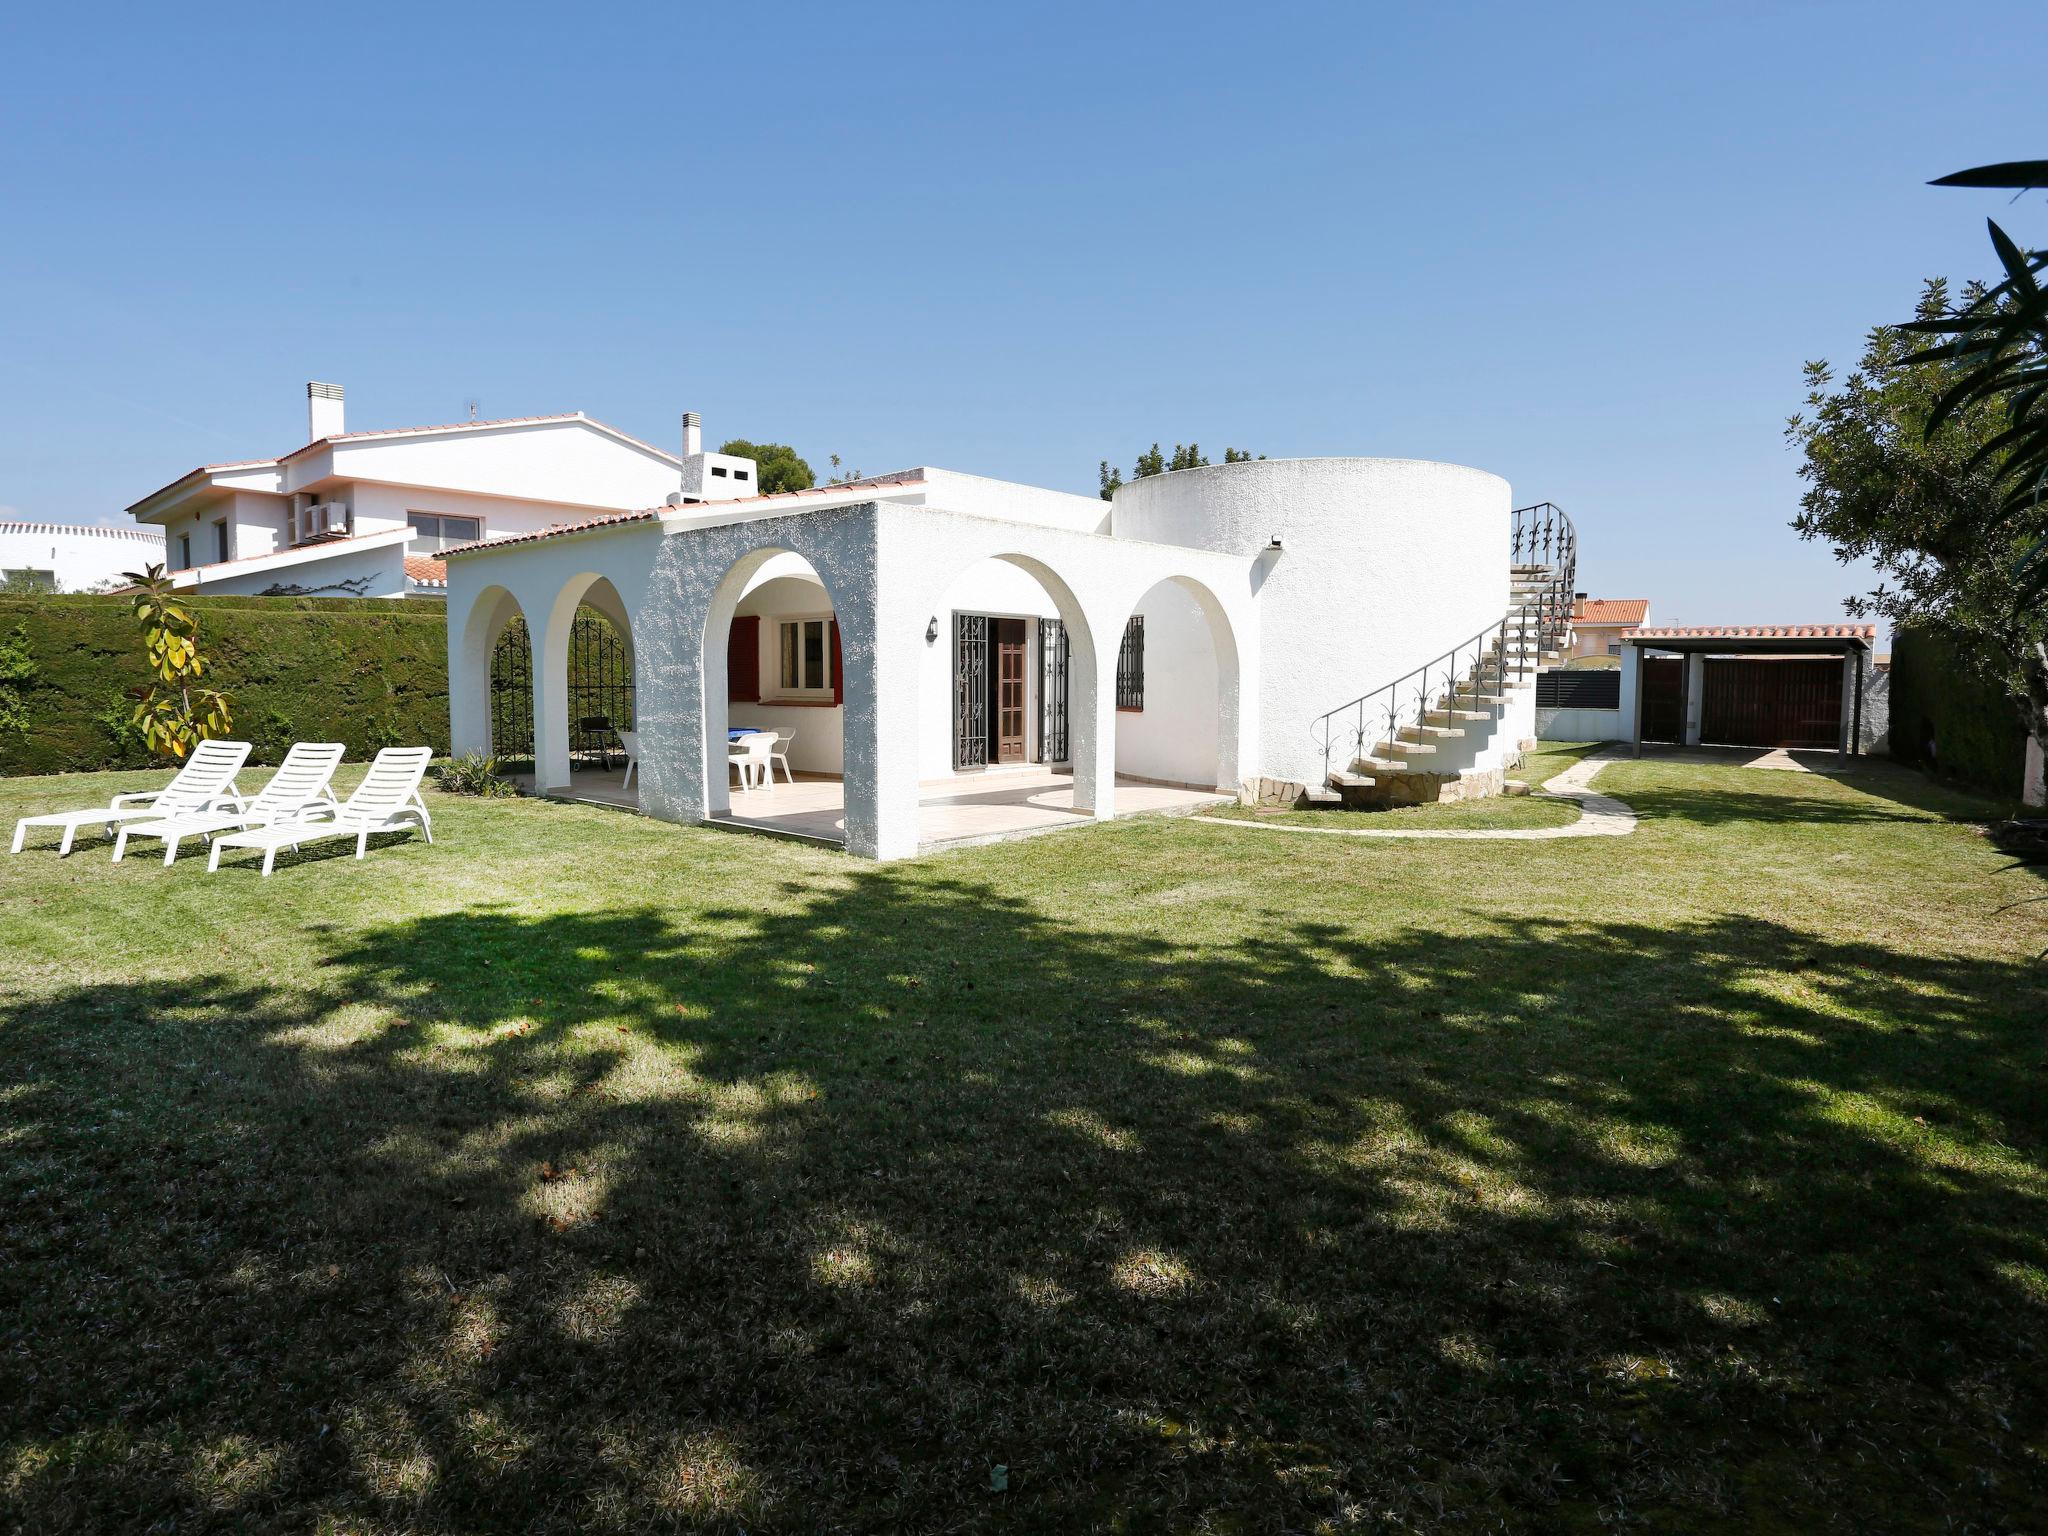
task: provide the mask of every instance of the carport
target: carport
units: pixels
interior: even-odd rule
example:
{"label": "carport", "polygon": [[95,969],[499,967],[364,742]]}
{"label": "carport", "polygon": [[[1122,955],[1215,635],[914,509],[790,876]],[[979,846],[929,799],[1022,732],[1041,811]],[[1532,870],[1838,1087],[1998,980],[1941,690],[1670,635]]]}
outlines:
{"label": "carport", "polygon": [[1876,627],[1859,623],[1779,626],[1697,626],[1641,629],[1623,637],[1620,709],[1627,740],[1638,749],[1645,743],[1831,750],[1847,755],[1859,754],[1865,731],[1864,704]]}

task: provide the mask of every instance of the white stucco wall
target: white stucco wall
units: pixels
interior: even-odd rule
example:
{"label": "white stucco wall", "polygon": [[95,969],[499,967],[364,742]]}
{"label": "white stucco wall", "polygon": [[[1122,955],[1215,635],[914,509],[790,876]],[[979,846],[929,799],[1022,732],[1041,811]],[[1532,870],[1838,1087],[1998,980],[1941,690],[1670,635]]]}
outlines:
{"label": "white stucco wall", "polygon": [[[1508,604],[1511,494],[1507,481],[1483,471],[1425,460],[1325,458],[1220,465],[1137,480],[1119,489],[1111,521],[1115,536],[1189,545],[1243,557],[1259,611],[1263,670],[1258,680],[1259,773],[1307,785],[1322,783],[1326,764],[1311,728],[1321,715],[1389,682],[1500,621]],[[1278,553],[1267,548],[1275,535],[1284,542]]]}
{"label": "white stucco wall", "polygon": [[1116,769],[1119,773],[1166,783],[1235,790],[1238,785],[1218,786],[1217,660],[1208,621],[1191,595],[1175,584],[1165,583],[1147,592],[1136,610],[1145,620],[1143,711],[1117,711]]}
{"label": "white stucco wall", "polygon": [[0,572],[35,571],[51,575],[59,592],[80,592],[163,559],[163,542],[154,529],[72,527],[62,524],[0,521]]}
{"label": "white stucco wall", "polygon": [[1536,734],[1540,739],[1567,742],[1593,742],[1622,740],[1624,736],[1623,717],[1620,709],[1545,708],[1538,712]]}
{"label": "white stucco wall", "polygon": [[1036,763],[1039,753],[1041,698],[1038,619],[1059,617],[1056,602],[1035,577],[1024,569],[1000,560],[985,560],[958,574],[926,617],[926,628],[935,617],[938,633],[935,640],[920,643],[918,695],[918,772],[922,781],[953,777],[954,684],[953,675],[956,614],[1026,619],[1027,766]]}
{"label": "white stucco wall", "polygon": [[910,484],[897,499],[957,512],[1084,533],[1107,532],[1112,510],[1111,504],[1101,499],[927,466],[920,469],[923,485]]}
{"label": "white stucco wall", "polygon": [[[274,587],[298,587],[306,590],[296,595],[402,598],[406,595],[402,542],[383,542],[366,549],[350,544],[336,546],[328,559],[292,563],[260,569],[245,569],[237,563],[215,567],[200,567],[189,591],[205,594],[262,595]],[[343,583],[362,582],[360,589],[347,589]]]}

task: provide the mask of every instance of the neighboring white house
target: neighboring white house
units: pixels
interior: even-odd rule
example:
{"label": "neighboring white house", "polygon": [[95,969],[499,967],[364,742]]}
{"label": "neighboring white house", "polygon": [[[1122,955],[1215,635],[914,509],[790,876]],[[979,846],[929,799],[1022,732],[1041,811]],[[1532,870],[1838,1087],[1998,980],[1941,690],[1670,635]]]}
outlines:
{"label": "neighboring white house", "polygon": [[96,527],[36,522],[0,521],[0,581],[23,573],[56,592],[73,593],[89,591],[163,559],[163,538],[159,529]]}
{"label": "neighboring white house", "polygon": [[695,414],[684,417],[684,454],[670,454],[581,414],[346,432],[340,387],[312,382],[308,387],[308,442],[279,457],[204,465],[144,497],[127,510],[162,532],[165,561],[180,586],[228,594],[440,597],[447,589],[439,555],[444,549],[664,502],[674,496],[703,501],[754,494],[754,462],[702,451]]}
{"label": "neighboring white house", "polygon": [[[690,506],[677,497],[446,551],[452,748],[492,751],[494,726],[531,742],[538,784],[573,792],[605,770],[572,762],[575,617],[586,605],[604,614],[630,654],[631,702],[618,709],[638,737],[638,806],[680,822],[735,820],[726,743],[735,726],[791,736],[790,763],[805,782],[746,793],[746,824],[774,828],[777,804],[810,806],[806,822],[858,854],[899,858],[939,841],[940,811],[1003,798],[1097,820],[1115,814],[1119,793],[1152,805],[1168,790],[1258,798],[1448,797],[1495,788],[1533,732],[1533,674],[1567,637],[1575,553],[1569,522],[1552,507],[1513,510],[1507,481],[1471,468],[1409,460],[1330,458],[1236,463],[1138,479],[1105,501],[926,467],[805,492]],[[526,621],[511,722],[492,669],[514,617]]]}

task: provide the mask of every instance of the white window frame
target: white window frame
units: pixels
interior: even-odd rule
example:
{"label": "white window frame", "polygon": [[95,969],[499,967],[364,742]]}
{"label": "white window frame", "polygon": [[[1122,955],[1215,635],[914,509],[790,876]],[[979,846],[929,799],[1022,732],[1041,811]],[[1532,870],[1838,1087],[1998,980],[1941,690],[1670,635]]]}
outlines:
{"label": "white window frame", "polygon": [[[822,613],[780,614],[773,617],[774,632],[772,697],[780,699],[831,699],[833,692],[832,675],[831,625],[834,617],[830,610]],[[796,626],[796,663],[799,676],[802,670],[803,626],[811,623],[821,624],[821,665],[822,681],[818,686],[790,685],[784,682],[785,628]]]}

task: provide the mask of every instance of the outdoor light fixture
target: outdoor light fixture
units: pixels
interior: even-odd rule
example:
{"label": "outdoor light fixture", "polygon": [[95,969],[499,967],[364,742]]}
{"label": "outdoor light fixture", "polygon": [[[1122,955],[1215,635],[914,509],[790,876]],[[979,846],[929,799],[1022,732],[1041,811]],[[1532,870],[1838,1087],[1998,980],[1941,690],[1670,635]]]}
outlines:
{"label": "outdoor light fixture", "polygon": [[930,618],[925,635],[926,640],[929,645],[935,643],[938,637],[938,623],[935,615]]}
{"label": "outdoor light fixture", "polygon": [[1269,543],[1269,549],[1276,552],[1280,551],[1283,547],[1282,537],[1277,533],[1271,536]]}

